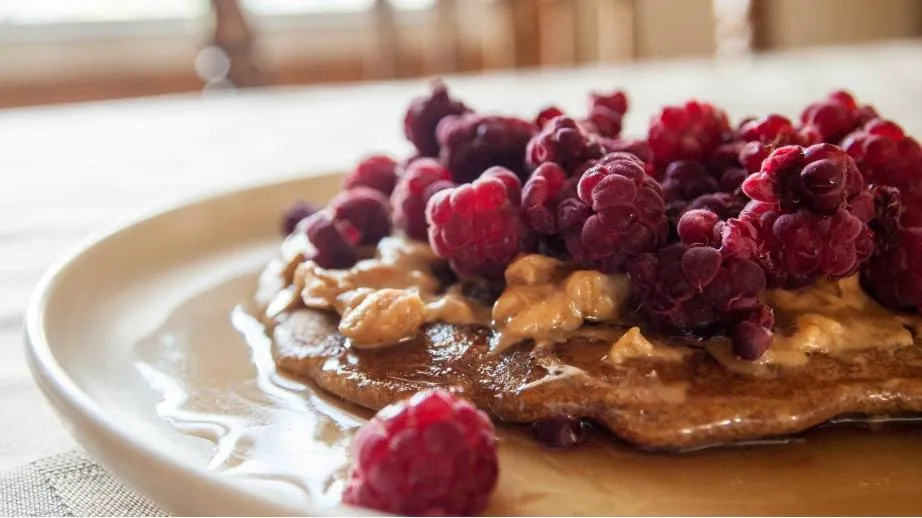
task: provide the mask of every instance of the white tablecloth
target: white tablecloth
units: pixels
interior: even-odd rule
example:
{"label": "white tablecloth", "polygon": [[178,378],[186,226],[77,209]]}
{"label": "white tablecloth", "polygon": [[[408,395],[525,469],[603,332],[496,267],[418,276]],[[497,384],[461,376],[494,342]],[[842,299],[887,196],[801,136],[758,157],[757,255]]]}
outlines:
{"label": "white tablecloth", "polygon": [[[119,493],[118,483],[82,455],[34,384],[25,365],[20,324],[27,298],[36,280],[53,259],[97,227],[139,211],[208,193],[271,180],[345,168],[370,150],[404,154],[410,151],[402,136],[402,113],[411,98],[426,91],[423,81],[257,91],[206,97],[190,95],[84,105],[0,111],[0,404],[0,505],[0,514],[148,514],[157,510],[128,493]],[[749,63],[716,63],[708,61],[639,64],[625,67],[494,74],[449,79],[451,89],[471,106],[486,111],[531,115],[552,100],[572,113],[582,113],[588,90],[627,88],[632,104],[626,123],[627,134],[642,135],[649,117],[659,106],[695,97],[716,102],[727,109],[733,118],[776,111],[795,118],[806,103],[844,86],[916,135],[922,135],[922,42],[899,43],[768,56]],[[113,490],[112,506],[87,505],[68,497],[74,486],[92,479]],[[23,490],[29,484],[56,497],[55,503],[30,507],[35,489]]]}

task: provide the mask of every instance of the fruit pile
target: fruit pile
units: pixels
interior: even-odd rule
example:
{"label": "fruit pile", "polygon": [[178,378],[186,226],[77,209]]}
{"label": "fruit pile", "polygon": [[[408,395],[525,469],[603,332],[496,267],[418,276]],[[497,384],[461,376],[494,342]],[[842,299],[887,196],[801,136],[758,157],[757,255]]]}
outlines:
{"label": "fruit pile", "polygon": [[888,308],[912,311],[922,310],[922,147],[899,127],[841,90],[807,107],[797,123],[777,113],[744,120],[734,127],[722,109],[696,100],[664,108],[653,117],[644,140],[621,137],[622,119],[629,107],[625,93],[591,94],[586,117],[571,116],[552,106],[543,110],[532,120],[479,113],[452,97],[443,83],[435,82],[429,95],[413,100],[404,120],[404,131],[417,153],[401,162],[380,155],[364,159],[346,178],[345,189],[326,210],[312,213],[303,206],[294,207],[286,222],[287,232],[297,226],[316,247],[314,260],[322,267],[347,268],[361,256],[360,250],[394,231],[428,242],[437,255],[445,259],[458,277],[502,282],[504,267],[524,251],[554,254],[589,269],[630,275],[641,309],[652,326],[671,335],[698,338],[721,333],[730,337],[737,356],[754,361],[771,345],[772,310],[761,302],[764,289],[798,289],[823,278],[836,279],[860,273],[863,287]]}

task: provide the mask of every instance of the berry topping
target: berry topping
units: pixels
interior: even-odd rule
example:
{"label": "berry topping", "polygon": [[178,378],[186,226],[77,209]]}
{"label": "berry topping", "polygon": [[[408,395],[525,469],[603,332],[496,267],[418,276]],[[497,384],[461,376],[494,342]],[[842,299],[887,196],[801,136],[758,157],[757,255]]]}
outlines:
{"label": "berry topping", "polygon": [[472,111],[463,104],[449,97],[447,87],[440,81],[433,81],[432,90],[428,96],[416,98],[412,101],[404,119],[404,132],[408,140],[413,143],[421,156],[426,157],[435,157],[439,155],[439,145],[436,135],[437,126],[444,117],[451,115],[460,115]]}
{"label": "berry topping", "polygon": [[525,173],[525,149],[535,130],[535,126],[528,122],[517,118],[487,115],[468,114],[459,116],[445,117],[439,125],[437,133],[441,151],[440,160],[451,172],[455,182],[466,183],[474,180],[490,166],[502,166],[524,177]]}
{"label": "berry topping", "polygon": [[752,201],[739,217],[743,220],[751,223],[756,230],[759,251],[757,259],[765,270],[770,286],[791,289],[807,286],[820,277],[834,279],[846,277],[856,272],[862,263],[868,259],[874,249],[874,237],[868,225],[845,209],[840,209],[830,216],[821,215],[802,209],[789,213],[779,212],[774,204]]}
{"label": "berry topping", "polygon": [[441,390],[418,392],[408,400],[386,407],[358,431],[352,442],[352,453],[354,461],[343,497],[345,503],[401,515],[416,516],[465,516],[476,515],[484,510],[498,479],[498,463],[494,428],[488,416],[468,402]]}
{"label": "berry topping", "polygon": [[862,273],[863,285],[884,305],[892,309],[922,312],[922,227],[916,226],[897,230],[888,243],[879,250],[868,262]]}
{"label": "berry topping", "polygon": [[[620,152],[625,152],[633,154],[646,164],[652,164],[653,158],[653,153],[647,141],[642,139],[616,138],[614,139],[602,139],[601,144],[605,153]],[[648,167],[648,172],[653,170]]]}
{"label": "berry topping", "polygon": [[588,439],[591,433],[591,425],[586,421],[575,418],[569,415],[561,415],[532,423],[531,429],[536,439],[547,446],[554,448],[570,448],[583,443]]}
{"label": "berry topping", "polygon": [[776,149],[763,161],[761,172],[750,175],[743,183],[743,191],[754,200],[778,204],[784,212],[793,212],[802,207],[821,215],[833,215],[852,197],[863,190],[863,180],[853,160],[838,147],[828,144],[819,144],[806,148],[795,146],[786,146]]}
{"label": "berry topping", "polygon": [[531,175],[522,190],[522,205],[525,222],[532,230],[542,234],[556,234],[559,230],[556,217],[557,209],[567,191],[568,180],[566,172],[558,165],[554,163],[546,163],[539,166]]}
{"label": "berry topping", "polygon": [[843,149],[852,157],[867,183],[897,187],[905,198],[922,196],[922,148],[916,140],[905,135],[901,127],[891,121],[876,119],[866,124],[863,128],[848,135],[842,143]]}
{"label": "berry topping", "polygon": [[668,106],[652,119],[648,134],[648,140],[653,152],[655,168],[661,173],[671,163],[678,160],[700,161],[708,157],[730,131],[729,123],[726,114],[721,110],[710,104],[692,100],[680,106]]}
{"label": "berry topping", "polygon": [[555,106],[548,106],[540,111],[536,116],[534,120],[535,126],[539,129],[544,127],[548,122],[557,117],[564,115],[564,112],[559,108]]}
{"label": "berry topping", "polygon": [[347,175],[344,184],[345,189],[350,189],[360,186],[368,187],[376,190],[388,196],[392,193],[397,180],[397,175],[396,173],[398,165],[392,158],[381,155],[374,155],[366,158],[361,161],[352,172]]}
{"label": "berry topping", "polygon": [[607,95],[603,94],[593,93],[590,96],[589,108],[587,120],[593,127],[596,133],[602,136],[611,138],[616,137],[620,134],[622,127],[622,119],[628,108],[628,101],[625,93],[621,91],[617,91]]}
{"label": "berry topping", "polygon": [[526,158],[528,165],[535,167],[543,163],[552,162],[558,164],[569,173],[573,172],[580,166],[590,160],[600,158],[603,154],[603,149],[597,137],[586,132],[576,120],[566,116],[559,116],[547,122],[527,145]]}
{"label": "berry topping", "polygon": [[335,269],[348,268],[355,264],[360,257],[356,246],[360,237],[359,231],[348,222],[344,220],[334,220],[325,212],[317,212],[298,225],[298,229],[303,228],[306,233],[308,241],[313,245],[313,251],[308,258],[322,268]]}
{"label": "berry topping", "polygon": [[622,270],[627,261],[642,253],[655,250],[665,242],[668,229],[664,202],[659,184],[645,173],[643,161],[628,153],[612,153],[604,157],[594,166],[584,173],[577,185],[577,197],[564,199],[558,210],[558,222],[566,240],[567,249],[576,261],[583,266],[610,273]]}
{"label": "berry topping", "polygon": [[666,169],[661,181],[664,198],[667,204],[667,209],[671,215],[676,216],[681,213],[690,200],[694,200],[700,196],[716,192],[719,188],[718,180],[700,163],[687,161],[677,161],[670,164]]}
{"label": "berry topping", "polygon": [[837,143],[850,132],[877,116],[873,108],[869,106],[859,106],[849,93],[842,91],[834,91],[826,99],[809,105],[801,115],[801,121],[804,127],[801,132],[809,138],[819,138],[822,142]]}
{"label": "berry topping", "polygon": [[282,231],[285,236],[294,232],[299,222],[318,211],[314,206],[304,201],[297,201],[288,208],[284,213],[282,220]]}
{"label": "berry topping", "polygon": [[427,240],[427,225],[425,216],[426,206],[429,199],[434,193],[446,188],[454,186],[449,171],[433,159],[425,158],[412,161],[398,182],[391,196],[391,202],[393,209],[393,222],[395,227],[411,238],[419,240]]}
{"label": "berry topping", "polygon": [[525,247],[526,228],[522,219],[518,205],[521,187],[517,178],[510,172],[495,167],[470,184],[465,184],[438,192],[429,200],[426,215],[429,226],[429,243],[435,253],[446,260],[459,275],[477,275],[497,279],[503,278],[505,268]]}
{"label": "berry topping", "polygon": [[390,210],[390,204],[388,198],[380,191],[367,187],[360,186],[342,192],[331,200],[329,207],[333,213],[333,219],[337,221],[346,221],[359,232],[358,245],[373,245],[391,233]]}

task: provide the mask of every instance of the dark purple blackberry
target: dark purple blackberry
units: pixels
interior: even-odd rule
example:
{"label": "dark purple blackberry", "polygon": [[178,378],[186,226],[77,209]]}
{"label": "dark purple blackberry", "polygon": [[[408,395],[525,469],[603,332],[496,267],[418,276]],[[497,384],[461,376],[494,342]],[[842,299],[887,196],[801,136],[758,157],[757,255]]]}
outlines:
{"label": "dark purple blackberry", "polygon": [[381,192],[369,187],[359,186],[342,192],[331,200],[329,207],[333,214],[333,219],[339,221],[346,221],[359,232],[358,245],[373,245],[391,233],[390,204],[388,198]]}
{"label": "dark purple blackberry", "polygon": [[472,111],[462,103],[451,98],[444,83],[437,80],[432,83],[432,90],[428,96],[416,98],[412,101],[404,118],[404,132],[408,140],[413,143],[421,156],[426,157],[437,157],[439,153],[439,145],[436,134],[437,126],[443,118],[452,115],[460,115]]}
{"label": "dark purple blackberry", "polygon": [[536,129],[531,123],[517,118],[488,115],[466,114],[467,115],[445,117],[440,123],[437,132],[440,149],[440,162],[451,171],[455,183],[467,183],[476,179],[490,166],[500,166],[515,172],[521,178],[525,177],[525,150]]}

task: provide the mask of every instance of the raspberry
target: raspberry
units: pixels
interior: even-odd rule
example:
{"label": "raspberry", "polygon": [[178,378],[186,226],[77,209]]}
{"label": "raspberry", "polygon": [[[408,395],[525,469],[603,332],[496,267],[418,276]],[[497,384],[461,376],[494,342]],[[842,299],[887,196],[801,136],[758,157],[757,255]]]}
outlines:
{"label": "raspberry", "polygon": [[680,106],[668,106],[652,119],[648,134],[648,141],[653,152],[655,169],[661,173],[671,163],[678,160],[702,161],[721,143],[730,130],[728,119],[723,111],[710,104],[692,100]]}
{"label": "raspberry", "polygon": [[487,115],[468,114],[466,115],[445,117],[439,125],[437,132],[439,144],[441,148],[440,157],[441,161],[451,172],[456,183],[465,183],[473,181],[490,166],[502,166],[524,177],[525,173],[525,149],[535,130],[535,125],[517,118]]}
{"label": "raspberry", "polygon": [[556,234],[559,230],[556,218],[557,209],[567,191],[568,181],[566,172],[558,165],[554,163],[543,163],[532,174],[522,189],[522,203],[524,219],[529,228],[541,234]]}
{"label": "raspberry", "polygon": [[831,143],[838,143],[850,132],[877,116],[873,108],[866,105],[860,107],[849,93],[842,91],[834,91],[825,99],[808,106],[801,115],[801,121],[804,127],[801,131],[806,135],[812,135],[824,142]]}
{"label": "raspberry", "polygon": [[738,150],[738,162],[749,172],[754,173],[760,171],[763,160],[775,149],[781,146],[806,144],[789,119],[777,114],[770,114],[764,117],[750,119],[741,123],[738,133],[739,138],[745,143]]}
{"label": "raspberry", "polygon": [[381,409],[355,436],[351,445],[354,461],[343,497],[344,503],[407,516],[465,516],[476,515],[484,510],[498,479],[498,463],[495,432],[489,417],[470,403],[441,390],[418,392],[407,400]]}
{"label": "raspberry", "polygon": [[760,302],[759,297],[766,287],[765,275],[760,266],[751,260],[725,256],[713,246],[676,243],[652,253],[642,254],[629,264],[628,271],[645,313],[652,324],[665,332],[682,336],[708,337],[722,330],[728,330],[734,350],[738,356],[751,360],[759,358],[770,343],[772,320],[771,311]]}
{"label": "raspberry", "polygon": [[545,126],[548,122],[557,117],[564,115],[564,112],[556,106],[548,106],[540,111],[534,119],[534,124],[539,130]]}
{"label": "raspberry", "polygon": [[[620,152],[625,152],[633,154],[646,164],[651,164],[653,160],[653,153],[647,141],[643,139],[617,138],[615,139],[601,139],[600,143],[605,153]],[[649,167],[648,172],[653,171]]]}
{"label": "raspberry", "polygon": [[874,119],[862,128],[848,135],[842,143],[843,149],[852,157],[867,183],[897,187],[904,197],[914,197],[922,194],[922,148],[916,140],[906,135],[900,126],[890,121],[879,119]]}
{"label": "raspberry", "polygon": [[756,230],[760,250],[757,258],[768,277],[770,286],[791,289],[809,285],[822,276],[831,279],[843,278],[855,273],[870,256],[874,248],[874,237],[868,225],[845,209],[841,209],[828,216],[818,215],[803,208],[791,213],[780,212],[774,204],[752,201],[744,210],[739,218],[752,224]]}
{"label": "raspberry", "polygon": [[426,157],[437,157],[439,153],[439,145],[436,135],[437,126],[444,117],[451,115],[460,115],[472,111],[462,103],[449,97],[447,87],[440,81],[434,81],[431,86],[432,90],[428,96],[417,98],[413,100],[404,117],[404,133],[408,140],[413,143],[421,156]]}
{"label": "raspberry", "polygon": [[737,217],[746,205],[746,201],[739,196],[725,192],[715,192],[701,195],[687,202],[678,213],[679,216],[692,210],[706,209],[717,214],[719,218],[724,220]]}
{"label": "raspberry", "polygon": [[586,421],[578,419],[568,415],[560,415],[544,420],[535,422],[531,424],[532,433],[538,441],[552,448],[570,448],[583,443],[589,438],[591,431],[591,425]]}
{"label": "raspberry", "polygon": [[352,172],[347,175],[343,186],[347,189],[359,186],[363,186],[371,188],[381,192],[388,197],[391,194],[397,181],[397,172],[398,165],[392,158],[381,155],[374,155],[366,158],[361,161]]}
{"label": "raspberry", "polygon": [[333,219],[339,221],[346,221],[359,232],[358,245],[373,245],[391,233],[390,212],[390,204],[388,198],[380,191],[367,187],[360,186],[342,192],[332,199],[328,207],[333,211]]}
{"label": "raspberry", "polygon": [[431,158],[422,158],[412,162],[399,180],[391,196],[391,202],[393,209],[393,222],[395,227],[403,231],[410,238],[420,240],[427,240],[427,225],[425,215],[426,205],[431,196],[440,190],[454,186],[449,171]]}
{"label": "raspberry", "polygon": [[668,231],[664,200],[659,184],[645,173],[643,163],[636,156],[626,153],[612,153],[604,157],[581,177],[577,186],[577,198],[566,198],[558,207],[558,222],[565,238],[568,251],[580,265],[608,273],[620,271],[628,261],[639,254],[657,249],[666,239]]}
{"label": "raspberry", "polygon": [[339,269],[351,267],[359,260],[357,245],[361,233],[347,221],[332,219],[327,212],[317,212],[300,223],[298,227],[303,228],[306,233],[308,241],[312,244],[314,249],[308,259],[313,260],[319,267],[331,269]]}
{"label": "raspberry", "polygon": [[719,187],[717,179],[700,163],[688,161],[677,161],[670,164],[666,169],[661,181],[662,188],[667,207],[667,211],[674,216],[678,215],[690,201],[700,196],[718,191]]}
{"label": "raspberry", "polygon": [[897,310],[922,311],[922,227],[915,226],[898,230],[889,243],[870,259],[862,272],[863,285],[885,306]]}
{"label": "raspberry", "polygon": [[426,216],[429,227],[429,243],[435,253],[448,261],[454,271],[461,276],[474,275],[497,279],[503,278],[505,268],[525,247],[525,229],[516,200],[519,183],[511,189],[507,184],[509,179],[519,180],[511,173],[493,169],[471,184],[465,184],[436,193],[428,202]]}
{"label": "raspberry", "polygon": [[547,122],[541,130],[528,143],[526,153],[526,160],[528,165],[534,168],[544,163],[551,162],[558,164],[566,171],[571,174],[580,166],[590,160],[600,158],[603,154],[603,149],[597,137],[586,132],[576,120],[566,116],[559,116]]}
{"label": "raspberry", "polygon": [[282,219],[282,232],[286,236],[294,232],[299,222],[316,212],[316,208],[312,205],[304,201],[299,200],[289,207],[285,212]]}
{"label": "raspberry", "polygon": [[620,134],[622,127],[622,119],[628,108],[628,101],[625,93],[621,91],[617,91],[607,95],[596,93],[591,93],[590,98],[587,122],[591,124],[597,134],[604,137],[612,138],[616,137]]}
{"label": "raspberry", "polygon": [[822,215],[832,215],[844,206],[851,198],[864,190],[864,183],[861,174],[850,157],[839,148],[830,144],[819,144],[805,148],[795,145],[781,147],[772,152],[763,163],[761,172],[750,175],[743,183],[743,191],[754,200],[775,203],[785,212],[793,212],[802,207]]}

